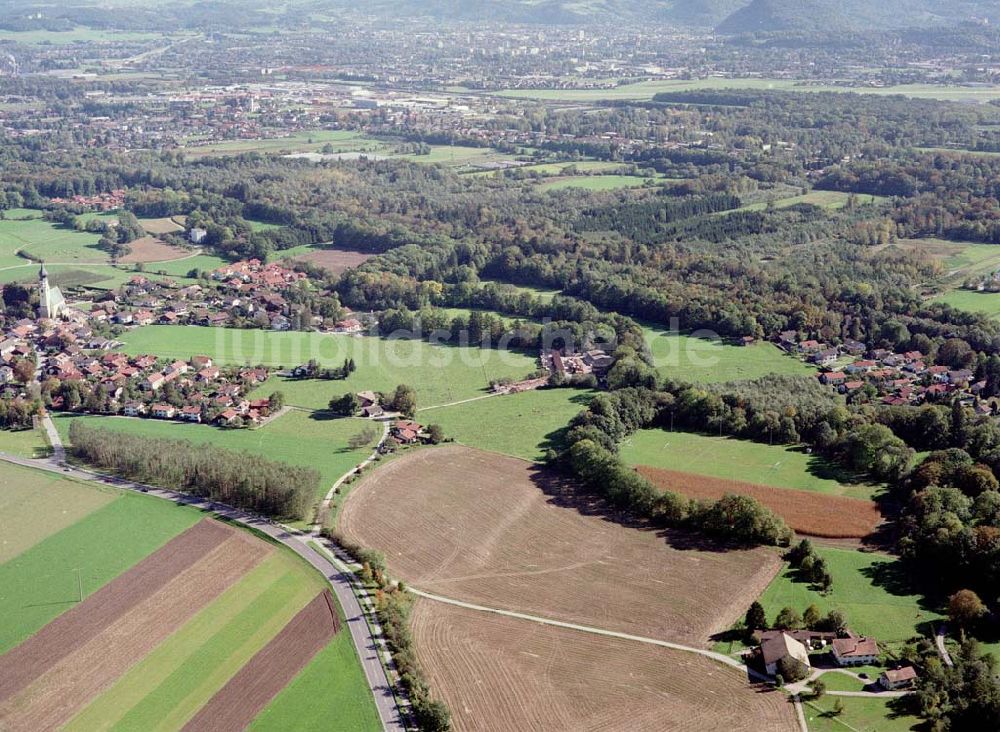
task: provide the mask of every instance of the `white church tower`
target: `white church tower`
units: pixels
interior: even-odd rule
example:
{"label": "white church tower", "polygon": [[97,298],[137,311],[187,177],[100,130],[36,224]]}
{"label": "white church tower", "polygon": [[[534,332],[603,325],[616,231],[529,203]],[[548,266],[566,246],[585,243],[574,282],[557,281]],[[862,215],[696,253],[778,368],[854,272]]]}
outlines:
{"label": "white church tower", "polygon": [[61,314],[66,305],[61,291],[58,287],[52,289],[49,284],[47,271],[43,261],[39,271],[39,318],[44,319],[57,319]]}

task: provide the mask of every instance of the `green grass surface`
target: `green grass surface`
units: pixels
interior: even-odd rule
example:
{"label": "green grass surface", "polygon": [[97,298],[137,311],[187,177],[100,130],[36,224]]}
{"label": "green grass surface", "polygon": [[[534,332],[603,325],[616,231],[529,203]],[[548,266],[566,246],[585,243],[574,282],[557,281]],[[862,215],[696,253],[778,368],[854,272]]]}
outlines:
{"label": "green grass surface", "polygon": [[[493,281],[499,284],[504,284],[531,295],[537,297],[546,302],[551,301],[553,297],[561,292],[561,290],[520,284],[506,283],[498,281]],[[491,280],[482,280],[483,285]]]}
{"label": "green grass surface", "polygon": [[[852,194],[834,191],[815,190],[802,195],[793,196],[774,200],[772,205],[776,209],[781,209],[801,204],[809,204],[832,210],[844,208]],[[767,200],[746,205],[730,211],[721,212],[716,215],[723,215],[739,211],[765,211],[770,204]],[[855,199],[858,205],[874,204],[888,200],[887,197],[871,195],[856,195]]]}
{"label": "green grass surface", "polygon": [[198,511],[147,496],[122,492],[110,503],[36,544],[10,561],[0,565],[0,615],[4,620],[0,625],[0,655],[11,649],[79,601],[79,587],[85,598],[202,518]]}
{"label": "green grass surface", "polygon": [[418,412],[417,419],[428,424],[440,424],[444,430],[445,436],[465,445],[531,460],[542,459],[549,440],[588,404],[594,392],[569,389],[546,389],[488,398],[452,406]]}
{"label": "green grass surface", "polygon": [[747,347],[673,333],[654,327],[645,327],[644,332],[657,369],[662,376],[698,383],[710,383],[749,379],[774,374],[803,376],[816,374],[815,369],[798,359],[783,352],[772,343],[760,342]]}
{"label": "green grass surface", "polygon": [[837,608],[845,613],[850,628],[857,633],[873,636],[882,643],[897,644],[917,635],[929,633],[929,623],[942,617],[938,612],[923,606],[921,597],[912,593],[904,579],[904,574],[898,560],[882,555],[846,549],[816,547],[817,551],[826,561],[833,580],[832,590],[825,596],[811,590],[808,584],[795,581],[793,572],[786,568],[773,580],[760,599],[769,621],[773,621],[779,611],[788,605],[801,613],[813,602],[824,613]]}
{"label": "green grass surface", "polygon": [[980,292],[969,290],[954,290],[934,299],[966,311],[982,313],[994,318],[1000,317],[1000,293]]}
{"label": "green grass surface", "polygon": [[378,438],[364,448],[352,450],[347,447],[348,439],[368,428],[373,428],[381,437],[382,429],[380,424],[358,419],[324,419],[299,411],[292,410],[262,427],[255,429],[221,429],[213,426],[152,419],[91,416],[59,415],[53,418],[58,431],[68,441],[69,424],[74,419],[80,419],[91,426],[122,431],[130,434],[158,438],[183,439],[199,444],[212,444],[224,449],[251,452],[271,459],[305,467],[313,467],[321,473],[320,496],[324,495],[337,479],[368,456]]}
{"label": "green grass surface", "polygon": [[[850,675],[836,671],[830,671],[822,675],[822,679],[828,690],[835,691],[862,691],[867,684],[872,682],[862,681]],[[873,682],[877,676],[871,674]]]}
{"label": "green grass surface", "polygon": [[[878,698],[836,697],[827,695],[820,699],[806,701],[803,709],[810,732],[905,732],[919,728],[920,720],[912,716],[898,716],[892,709],[892,699]],[[838,699],[843,703],[843,713],[837,717],[830,714]]]}
{"label": "green grass surface", "polygon": [[7,562],[49,536],[69,526],[113,500],[115,496],[114,492],[98,490],[56,474],[2,463],[0,469],[0,563]]}
{"label": "green grass surface", "polygon": [[285,393],[287,403],[313,409],[325,409],[331,397],[350,391],[371,390],[389,392],[402,382],[417,390],[419,406],[427,406],[460,400],[486,393],[489,381],[506,377],[519,379],[538,369],[536,357],[530,355],[488,349],[431,345],[423,341],[399,340],[299,332],[282,332],[177,326],[149,326],[130,331],[121,337],[127,353],[153,353],[164,357],[189,359],[194,354],[207,354],[220,363],[257,364],[292,367],[314,358],[324,365],[339,365],[348,357],[355,359],[357,370],[348,379],[337,381],[301,380],[274,377],[254,393],[264,395],[279,388]]}
{"label": "green grass surface", "polygon": [[[36,259],[40,259],[56,264],[105,263],[109,260],[106,253],[96,247],[101,235],[84,232],[79,232],[72,228],[51,223],[39,218],[24,220],[13,220],[9,217],[0,221],[0,268],[26,264],[25,258],[17,255],[17,251],[23,251]],[[104,215],[100,217],[111,221],[116,215]]]}
{"label": "green grass surface", "polygon": [[644,465],[725,479],[855,498],[871,498],[877,487],[870,485],[853,483],[832,464],[818,456],[807,454],[803,449],[686,432],[652,429],[639,431],[627,438],[621,447],[621,456],[629,465]]}
{"label": "green grass surface", "polygon": [[345,152],[364,152],[385,154],[392,149],[385,143],[357,132],[344,130],[313,130],[294,133],[286,137],[228,141],[212,143],[207,145],[190,145],[182,149],[186,156],[201,157],[215,155],[237,155],[251,152],[285,154],[312,152],[322,152],[328,145],[332,153]]}
{"label": "green grass surface", "polygon": [[277,695],[248,728],[260,732],[283,732],[294,729],[303,732],[367,732],[381,729],[381,724],[366,681],[359,667],[354,673],[358,661],[348,632],[345,628],[322,650],[313,659],[285,689]]}
{"label": "green grass surface", "polygon": [[135,32],[114,30],[94,29],[81,26],[68,31],[58,31],[36,30],[22,31],[0,30],[0,40],[26,44],[43,44],[62,45],[79,43],[145,41],[163,40],[165,36],[158,33]]}
{"label": "green grass surface", "polygon": [[20,457],[33,458],[46,456],[51,450],[44,430],[39,428],[26,430],[0,430],[0,451]]}
{"label": "green grass surface", "polygon": [[538,184],[538,189],[545,191],[563,190],[568,188],[595,191],[606,191],[632,187],[639,187],[649,183],[656,183],[660,179],[635,176],[608,174],[610,175],[579,175],[549,179]]}

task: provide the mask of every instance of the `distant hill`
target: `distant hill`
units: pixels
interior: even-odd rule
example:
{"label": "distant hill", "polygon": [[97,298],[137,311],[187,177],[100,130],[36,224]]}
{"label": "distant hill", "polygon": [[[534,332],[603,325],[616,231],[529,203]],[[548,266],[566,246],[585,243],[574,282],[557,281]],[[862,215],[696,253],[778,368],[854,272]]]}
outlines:
{"label": "distant hill", "polygon": [[718,32],[727,34],[749,32],[816,31],[821,32],[885,30],[955,25],[985,19],[993,23],[1000,21],[1000,0],[848,0],[753,0],[743,7],[736,10],[716,27]]}

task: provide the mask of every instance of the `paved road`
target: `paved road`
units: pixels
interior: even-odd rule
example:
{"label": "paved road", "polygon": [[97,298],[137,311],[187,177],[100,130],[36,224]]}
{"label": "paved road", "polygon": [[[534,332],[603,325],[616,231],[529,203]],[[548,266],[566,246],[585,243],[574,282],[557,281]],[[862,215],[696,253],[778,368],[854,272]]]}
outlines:
{"label": "paved road", "polygon": [[372,634],[351,584],[350,578],[339,570],[327,559],[293,533],[267,519],[218,503],[197,498],[172,491],[110,477],[77,468],[68,470],[61,468],[55,459],[35,460],[23,458],[0,452],[0,460],[28,467],[53,472],[83,480],[107,482],[120,488],[141,492],[182,505],[188,505],[257,530],[273,538],[292,550],[324,575],[335,593],[346,616],[348,628],[360,659],[384,729],[393,732],[402,732],[406,729],[378,654],[378,645]]}
{"label": "paved road", "polygon": [[937,628],[935,636],[935,642],[938,652],[946,666],[950,667],[953,666],[953,662],[947,649],[945,642],[947,631],[947,624],[941,623]]}

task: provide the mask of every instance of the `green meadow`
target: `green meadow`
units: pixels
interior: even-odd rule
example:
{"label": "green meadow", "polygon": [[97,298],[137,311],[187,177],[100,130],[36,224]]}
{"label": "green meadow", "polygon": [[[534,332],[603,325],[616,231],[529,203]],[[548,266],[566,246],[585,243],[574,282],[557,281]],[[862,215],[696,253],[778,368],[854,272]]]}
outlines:
{"label": "green meadow", "polygon": [[[36,213],[25,209],[6,212],[4,219],[0,219],[0,268],[28,264],[25,257],[17,254],[22,251],[33,259],[39,259],[56,264],[102,263],[108,262],[107,254],[97,247],[100,235],[77,231],[73,228],[47,222],[39,216],[22,219],[17,217]],[[115,214],[105,214],[101,218],[115,218]]]}
{"label": "green meadow", "polygon": [[521,379],[539,368],[534,355],[489,349],[430,344],[425,341],[289,331],[283,332],[178,326],[149,326],[129,331],[121,336],[125,351],[131,354],[151,353],[168,358],[188,358],[196,354],[208,354],[220,363],[255,364],[290,368],[314,358],[323,365],[336,366],[348,358],[354,358],[357,369],[348,379],[336,381],[295,379],[275,376],[256,390],[255,395],[266,395],[275,390],[285,392],[286,403],[311,409],[325,409],[331,397],[350,391],[371,390],[389,392],[402,383],[414,387],[421,407],[456,401],[487,393],[490,380],[505,378]]}
{"label": "green meadow", "polygon": [[800,376],[816,374],[815,369],[796,358],[783,352],[774,344],[767,342],[759,342],[749,346],[740,346],[713,340],[674,333],[656,327],[646,326],[644,331],[656,368],[662,376],[697,383],[710,383],[752,379],[774,374]]}
{"label": "green meadow", "polygon": [[546,180],[538,184],[538,190],[551,191],[570,189],[579,189],[593,191],[607,191],[635,187],[640,187],[648,183],[653,184],[657,183],[660,179],[635,176],[608,174],[610,175],[574,175]]}
{"label": "green meadow", "polygon": [[638,431],[626,439],[620,449],[621,456],[629,465],[643,465],[718,478],[783,488],[812,491],[825,494],[870,499],[878,487],[850,482],[835,466],[819,456],[808,454],[801,448],[766,444],[726,437],[711,436],[688,432],[653,429]]}
{"label": "green meadow", "polygon": [[0,654],[5,653],[80,601],[80,590],[85,598],[202,518],[200,512],[147,496],[120,492],[114,500],[61,530],[49,536],[0,566],[0,616],[5,619],[0,625]]}
{"label": "green meadow", "polygon": [[851,629],[860,634],[873,636],[880,642],[897,645],[917,635],[928,634],[931,623],[941,619],[941,614],[924,605],[922,598],[907,586],[904,572],[896,558],[880,554],[818,546],[815,551],[826,560],[833,581],[832,588],[826,596],[812,590],[808,583],[797,581],[794,571],[787,567],[770,584],[760,599],[769,620],[773,620],[783,607],[792,607],[801,614],[810,604],[816,604],[822,613],[837,609],[844,613]]}
{"label": "green meadow", "polygon": [[953,290],[935,298],[936,302],[942,302],[962,310],[986,314],[992,318],[1000,318],[1000,293],[986,292],[979,292],[971,290]]}
{"label": "green meadow", "polygon": [[[809,732],[907,732],[924,728],[920,719],[909,715],[899,715],[893,709],[893,700],[884,698],[844,697],[826,695],[818,700],[805,700],[803,709]],[[831,713],[838,699],[842,702],[843,710],[838,716]],[[822,679],[827,682],[833,674],[825,674]]]}
{"label": "green meadow", "polygon": [[30,458],[45,457],[51,450],[44,430],[39,428],[24,430],[0,430],[0,452],[6,453],[20,457]]}
{"label": "green meadow", "polygon": [[[265,457],[295,465],[314,468],[321,473],[320,496],[324,495],[336,480],[366,458],[383,432],[380,424],[352,418],[333,419],[292,409],[259,429],[223,429],[208,425],[142,418],[60,415],[54,418],[57,429],[67,441],[69,425],[76,418],[89,425],[154,438],[183,439],[198,444],[211,444],[228,450],[252,452]],[[367,428],[375,430],[378,436],[364,447],[351,450],[347,441]]]}
{"label": "green meadow", "polygon": [[558,439],[558,434],[574,416],[587,406],[594,392],[570,389],[543,389],[515,394],[489,397],[456,405],[419,411],[417,417],[422,422],[441,425],[446,438],[468,446],[510,455],[528,460],[541,460],[552,439]]}

